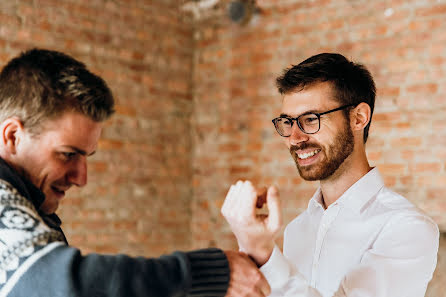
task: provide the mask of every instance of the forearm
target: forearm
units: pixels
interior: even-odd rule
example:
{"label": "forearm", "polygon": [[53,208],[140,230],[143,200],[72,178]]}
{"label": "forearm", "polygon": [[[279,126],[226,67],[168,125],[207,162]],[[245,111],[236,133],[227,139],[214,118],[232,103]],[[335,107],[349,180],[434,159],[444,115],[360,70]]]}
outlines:
{"label": "forearm", "polygon": [[10,296],[94,296],[113,297],[124,296],[128,297],[151,296],[200,296],[225,296],[229,281],[229,267],[225,256],[220,250],[211,249],[189,252],[178,252],[155,259],[134,258],[123,255],[108,256],[93,254],[86,256],[82,256],[79,251],[73,248],[63,246],[57,248],[31,266],[28,272],[22,276],[11,292]]}

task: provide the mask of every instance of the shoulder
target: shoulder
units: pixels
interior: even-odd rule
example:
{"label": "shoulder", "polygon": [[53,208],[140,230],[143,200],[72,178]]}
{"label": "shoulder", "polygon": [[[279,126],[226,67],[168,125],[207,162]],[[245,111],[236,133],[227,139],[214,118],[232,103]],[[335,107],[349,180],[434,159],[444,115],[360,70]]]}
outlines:
{"label": "shoulder", "polygon": [[418,250],[419,254],[431,252],[436,252],[438,250],[439,236],[439,228],[432,218],[428,216],[425,212],[416,206],[401,195],[387,188],[383,188],[379,194],[378,204],[381,208],[385,209],[388,219],[383,227],[380,237],[377,242],[378,244],[381,238],[383,242],[394,244],[401,252],[405,250],[415,251]]}
{"label": "shoulder", "polygon": [[380,191],[377,196],[376,203],[376,207],[380,208],[385,212],[391,213],[391,218],[389,221],[389,225],[402,221],[417,223],[425,223],[432,226],[437,226],[433,220],[421,209],[414,204],[405,197],[386,187],[383,187]]}
{"label": "shoulder", "polygon": [[433,230],[438,230],[437,224],[421,209],[411,202],[405,197],[386,187],[383,187],[380,191],[377,196],[377,207],[379,207],[390,215],[390,218],[387,224],[388,227],[398,224],[405,223],[409,225],[417,224],[418,225],[424,225]]}
{"label": "shoulder", "polygon": [[32,203],[18,192],[12,185],[5,181],[0,179],[0,288],[8,282],[9,278],[14,279],[12,276],[17,273],[22,274],[24,269],[48,251],[48,246],[53,243],[63,244],[63,235],[59,232],[47,226]]}
{"label": "shoulder", "polygon": [[415,205],[406,198],[400,194],[386,187],[382,187],[378,193],[377,196],[377,202],[388,208],[389,210],[408,209],[415,208]]}

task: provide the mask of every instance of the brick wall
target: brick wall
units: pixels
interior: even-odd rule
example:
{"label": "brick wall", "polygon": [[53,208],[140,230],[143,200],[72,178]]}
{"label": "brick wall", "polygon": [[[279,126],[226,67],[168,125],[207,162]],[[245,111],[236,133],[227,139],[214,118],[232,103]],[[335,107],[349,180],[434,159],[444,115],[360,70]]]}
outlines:
{"label": "brick wall", "polygon": [[[274,87],[274,79],[287,67],[319,52],[339,52],[352,59],[364,63],[371,71],[377,84],[378,96],[367,149],[371,165],[379,167],[388,186],[404,195],[434,218],[442,230],[446,232],[446,206],[443,194],[446,189],[446,119],[446,4],[442,1],[375,1],[317,0],[312,1],[292,0],[257,0],[260,11],[245,27],[232,23],[225,15],[224,6],[198,21],[196,37],[194,86],[194,172],[193,183],[194,195],[192,225],[195,246],[214,244],[235,249],[236,243],[219,211],[229,186],[239,178],[252,180],[259,185],[275,184],[280,188],[286,224],[304,209],[317,185],[300,179],[289,153],[274,130],[271,119],[280,113],[281,98]],[[441,296],[437,287],[430,291],[431,296]],[[446,270],[444,264],[437,269],[437,276]]]}
{"label": "brick wall", "polygon": [[[443,116],[445,110],[446,34],[445,26],[446,6],[442,1],[290,0],[257,0],[260,11],[248,25],[242,27],[229,21],[225,14],[228,0],[223,0],[196,21],[180,12],[181,0],[110,1],[106,0],[9,0],[0,2],[0,64],[4,63],[22,50],[36,46],[64,51],[80,59],[109,83],[117,99],[117,114],[108,122],[97,152],[89,165],[89,184],[81,190],[73,190],[63,204],[60,212],[69,241],[86,252],[92,251],[153,256],[172,250],[213,245],[229,248],[236,248],[234,239],[220,214],[220,208],[229,185],[240,178],[248,178],[260,185],[276,184],[280,187],[286,223],[303,210],[317,184],[301,181],[288,153],[275,133],[270,120],[280,112],[280,98],[274,87],[274,79],[284,68],[322,51],[335,51],[366,64],[374,75],[378,89],[378,99],[367,150],[372,164],[378,166],[385,176],[386,183],[425,210],[446,230],[446,209],[442,195],[445,189],[446,126]],[[429,288],[429,297],[439,297],[443,291],[445,244],[443,239],[434,283]]]}
{"label": "brick wall", "polygon": [[192,26],[184,24],[177,1],[160,0],[156,1],[58,0],[9,0],[0,2],[0,59],[1,65],[23,50],[32,47],[41,47],[64,51],[86,63],[91,70],[99,74],[108,82],[117,100],[117,114],[108,122],[97,152],[91,159],[88,171],[90,184],[80,190],[72,190],[63,204],[59,213],[64,222],[63,227],[71,244],[79,247],[85,252],[96,251],[110,253],[120,252],[136,255],[158,255],[163,252],[187,248],[190,244],[191,151],[190,124],[190,115],[192,111],[191,88],[191,76],[193,57]]}

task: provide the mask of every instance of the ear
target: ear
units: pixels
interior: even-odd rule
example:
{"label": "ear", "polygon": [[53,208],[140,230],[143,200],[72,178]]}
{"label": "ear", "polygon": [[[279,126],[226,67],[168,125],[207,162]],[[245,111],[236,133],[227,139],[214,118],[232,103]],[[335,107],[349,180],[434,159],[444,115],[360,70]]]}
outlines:
{"label": "ear", "polygon": [[351,111],[351,122],[352,130],[355,131],[363,130],[367,125],[370,121],[371,115],[371,110],[370,106],[366,103],[363,102],[359,104]]}
{"label": "ear", "polygon": [[4,148],[9,154],[16,154],[16,149],[20,139],[20,136],[24,128],[22,123],[19,119],[15,118],[8,118],[2,123],[0,127],[2,133],[1,144]]}

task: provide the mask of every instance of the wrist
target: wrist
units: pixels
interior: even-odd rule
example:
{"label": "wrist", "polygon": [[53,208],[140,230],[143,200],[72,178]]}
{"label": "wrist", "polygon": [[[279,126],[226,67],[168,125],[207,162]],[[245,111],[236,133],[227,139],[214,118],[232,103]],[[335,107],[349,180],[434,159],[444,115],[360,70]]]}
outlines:
{"label": "wrist", "polygon": [[270,244],[272,245],[260,246],[256,246],[250,249],[246,249],[242,247],[240,247],[240,251],[245,253],[250,256],[250,257],[256,264],[259,267],[263,266],[269,259],[271,257],[274,247],[274,243]]}

